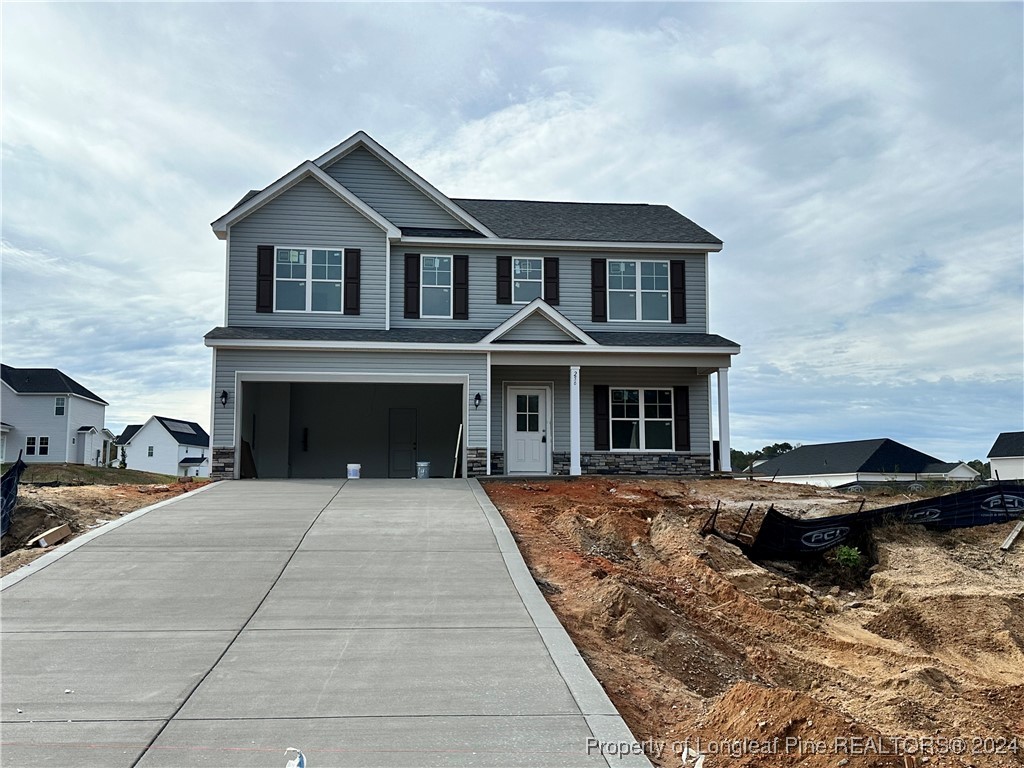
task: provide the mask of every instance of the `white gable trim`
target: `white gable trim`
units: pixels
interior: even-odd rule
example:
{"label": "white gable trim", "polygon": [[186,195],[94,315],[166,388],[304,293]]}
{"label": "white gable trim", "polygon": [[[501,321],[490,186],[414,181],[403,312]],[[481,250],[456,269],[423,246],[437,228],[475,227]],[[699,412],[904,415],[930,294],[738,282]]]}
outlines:
{"label": "white gable trim", "polygon": [[477,343],[477,346],[488,345],[496,341],[517,327],[527,319],[535,315],[539,315],[545,318],[571,338],[575,339],[585,345],[598,346],[592,338],[576,325],[540,298],[532,301],[493,330]]}
{"label": "white gable trim", "polygon": [[412,247],[437,247],[466,249],[475,248],[492,248],[496,246],[520,249],[538,249],[626,251],[682,252],[703,254],[722,251],[723,244],[705,243],[671,243],[615,241],[585,241],[531,240],[507,238],[486,239],[482,238],[430,238],[409,236],[401,238],[401,244]]}
{"label": "white gable trim", "polygon": [[384,231],[389,238],[399,238],[401,234],[400,229],[361,200],[353,193],[331,177],[313,162],[307,160],[287,174],[244,203],[210,224],[219,239],[226,239],[229,227],[246,217],[300,182],[309,177],[316,180],[355,210]]}
{"label": "white gable trim", "polygon": [[416,188],[451,216],[470,228],[474,229],[490,238],[497,236],[478,220],[452,201],[375,140],[363,131],[359,131],[347,139],[322,155],[313,162],[320,168],[326,168],[360,146],[365,148]]}

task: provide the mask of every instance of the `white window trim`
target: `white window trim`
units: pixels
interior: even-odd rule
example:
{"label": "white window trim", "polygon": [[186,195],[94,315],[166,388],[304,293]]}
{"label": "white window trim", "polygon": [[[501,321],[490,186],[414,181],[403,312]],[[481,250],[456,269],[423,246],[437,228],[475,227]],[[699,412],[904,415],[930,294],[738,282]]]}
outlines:
{"label": "white window trim", "polygon": [[[609,386],[609,401],[609,439],[608,443],[611,452],[618,453],[676,453],[675,444],[675,426],[676,394],[672,386]],[[666,391],[670,393],[671,416],[670,433],[672,441],[672,448],[646,448],[646,435],[644,409],[644,392],[649,390],[654,391]],[[639,394],[639,414],[638,419],[628,418],[617,418],[612,416],[612,393],[617,390],[637,390]],[[639,420],[641,448],[636,449],[626,448],[617,448],[613,447],[614,433],[612,428],[614,421],[631,421]],[[666,421],[662,418],[655,418],[650,421]]]}
{"label": "white window trim", "polygon": [[[617,258],[606,260],[606,301],[608,322],[625,323],[671,323],[672,301],[671,268],[671,261],[663,259],[636,259]],[[663,320],[648,320],[642,319],[642,306],[641,269],[640,264],[645,263],[661,263],[666,265],[668,270],[668,300],[667,304],[668,316]],[[636,264],[636,276],[637,286],[635,290],[636,296],[636,319],[617,319],[611,317],[611,295],[613,291],[619,293],[628,291],[610,288],[611,278],[610,266],[612,262],[632,262]]]}
{"label": "white window trim", "polygon": [[[345,247],[334,246],[279,245],[273,245],[274,265],[272,309],[275,314],[320,314],[337,316],[344,314]],[[342,275],[340,281],[330,280],[317,280],[317,282],[342,282],[341,309],[337,311],[333,310],[312,310],[312,290],[314,279],[312,275],[312,250],[329,250],[342,251],[342,262],[341,267]],[[277,253],[278,249],[291,250],[303,250],[307,252],[306,270],[307,268],[305,303],[305,309],[299,310],[278,310],[276,302],[278,280],[295,281],[291,278],[277,278]]]}
{"label": "white window trim", "polygon": [[[536,299],[524,300],[516,300],[515,295],[515,284],[517,281],[515,275],[515,261],[526,260],[540,261],[541,269],[541,276],[539,280],[540,288],[540,292],[538,298],[544,299],[544,263],[545,261],[543,257],[536,257],[524,256],[518,257],[512,256],[512,269],[511,284],[512,304],[524,306],[529,304]],[[531,279],[525,279],[520,282],[538,282],[537,280]]]}
{"label": "white window trim", "polygon": [[151,446],[147,446],[147,458],[152,457],[154,457],[154,446],[150,445]]}
{"label": "white window trim", "polygon": [[[54,416],[65,416],[67,413],[67,396],[56,396],[54,403]],[[62,409],[62,413],[57,413],[58,408]]]}
{"label": "white window trim", "polygon": [[[421,254],[420,258],[419,279],[419,287],[420,319],[453,319],[454,275],[454,256],[447,254]],[[423,294],[424,288],[442,288],[445,286],[425,286],[423,280],[424,258],[448,258],[450,263],[449,276],[450,281],[448,286],[449,294],[448,315],[428,315],[424,313],[424,309]]]}

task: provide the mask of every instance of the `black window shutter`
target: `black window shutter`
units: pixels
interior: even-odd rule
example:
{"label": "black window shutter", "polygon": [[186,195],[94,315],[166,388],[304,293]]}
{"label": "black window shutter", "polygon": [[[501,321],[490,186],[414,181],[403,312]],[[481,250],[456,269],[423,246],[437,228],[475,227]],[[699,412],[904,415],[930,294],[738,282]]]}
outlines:
{"label": "black window shutter", "polygon": [[361,254],[360,249],[353,249],[345,248],[344,253],[344,303],[343,310],[345,315],[360,315],[360,282],[361,274],[360,270]]}
{"label": "black window shutter", "polygon": [[453,319],[462,320],[468,319],[469,314],[468,305],[468,255],[453,255],[452,287]]}
{"label": "black window shutter", "polygon": [[592,259],[592,322],[607,322],[607,268],[605,259]]}
{"label": "black window shutter", "polygon": [[274,253],[274,246],[260,245],[257,249],[257,283],[256,312],[267,313],[273,312]]}
{"label": "black window shutter", "polygon": [[559,259],[556,257],[546,257],[543,262],[544,270],[544,280],[543,293],[545,302],[551,305],[558,305],[559,301]]}
{"label": "black window shutter", "polygon": [[498,256],[496,260],[496,304],[512,304],[512,257],[508,256]]}
{"label": "black window shutter", "polygon": [[420,296],[420,255],[408,253],[405,256],[404,303],[404,318],[419,318],[420,314],[419,300]]}
{"label": "black window shutter", "polygon": [[686,298],[685,275],[686,262],[682,260],[674,260],[670,262],[671,314],[671,323],[686,324]]}
{"label": "black window shutter", "polygon": [[674,387],[673,400],[675,423],[675,451],[691,451],[690,433],[689,386],[678,386]]}
{"label": "black window shutter", "polygon": [[610,451],[610,420],[609,407],[610,388],[606,385],[595,385],[594,390],[594,451]]}

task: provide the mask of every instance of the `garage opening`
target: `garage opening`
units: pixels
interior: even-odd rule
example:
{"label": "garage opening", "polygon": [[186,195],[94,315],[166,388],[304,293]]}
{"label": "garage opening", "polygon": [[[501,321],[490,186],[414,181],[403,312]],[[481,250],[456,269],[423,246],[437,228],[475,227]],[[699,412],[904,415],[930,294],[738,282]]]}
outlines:
{"label": "garage opening", "polygon": [[461,475],[463,452],[458,444],[464,416],[463,385],[453,384],[330,383],[276,382],[242,382],[240,434],[243,441],[239,475],[263,478],[345,478],[348,464],[360,464],[363,478],[410,478],[416,475],[416,462],[430,461],[433,477],[452,477],[456,468]]}

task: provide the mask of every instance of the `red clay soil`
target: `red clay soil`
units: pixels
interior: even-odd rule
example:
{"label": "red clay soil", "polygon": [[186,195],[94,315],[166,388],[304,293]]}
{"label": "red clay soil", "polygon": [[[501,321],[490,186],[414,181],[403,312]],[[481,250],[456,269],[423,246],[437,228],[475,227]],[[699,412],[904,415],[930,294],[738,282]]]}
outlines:
{"label": "red clay soil", "polygon": [[[782,565],[769,570],[748,560],[738,548],[714,536],[702,536],[699,528],[720,499],[727,515],[741,516],[752,501],[761,512],[770,504],[795,514],[836,514],[860,507],[861,498],[824,489],[756,482],[588,479],[486,483],[486,490],[505,518],[547,599],[639,741],[656,745],[649,755],[658,766],[680,766],[680,744],[700,745],[706,768],[772,766],[883,768],[887,766],[981,766],[999,768],[1024,765],[1024,541],[1007,554],[998,549],[1013,523],[942,533],[907,526],[876,531],[872,543],[878,560],[868,581],[853,590],[830,583],[828,567],[815,574]],[[901,501],[883,497],[870,506]]]}

